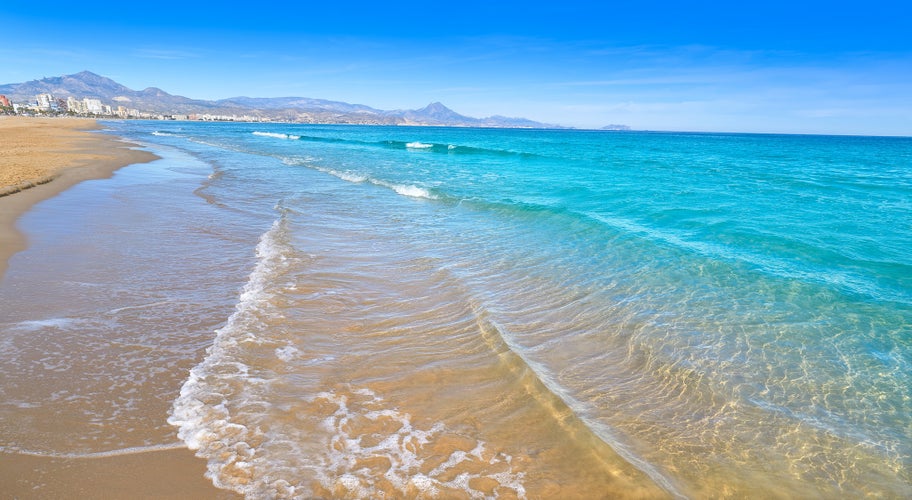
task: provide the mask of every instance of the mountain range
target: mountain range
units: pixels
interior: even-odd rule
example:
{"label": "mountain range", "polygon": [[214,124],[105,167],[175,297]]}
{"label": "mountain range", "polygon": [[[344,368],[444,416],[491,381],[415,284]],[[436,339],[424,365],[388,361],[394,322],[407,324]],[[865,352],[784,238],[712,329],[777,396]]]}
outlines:
{"label": "mountain range", "polygon": [[380,110],[365,105],[302,97],[253,98],[249,97],[236,97],[212,101],[189,98],[170,94],[153,86],[137,92],[108,78],[85,70],[75,74],[11,84],[0,85],[0,93],[17,103],[34,102],[36,95],[48,93],[57,98],[95,98],[112,107],[122,106],[146,112],[168,114],[250,115],[271,120],[308,123],[462,126],[512,128],[564,128],[523,118],[496,116],[475,118],[462,115],[437,102],[417,110]]}

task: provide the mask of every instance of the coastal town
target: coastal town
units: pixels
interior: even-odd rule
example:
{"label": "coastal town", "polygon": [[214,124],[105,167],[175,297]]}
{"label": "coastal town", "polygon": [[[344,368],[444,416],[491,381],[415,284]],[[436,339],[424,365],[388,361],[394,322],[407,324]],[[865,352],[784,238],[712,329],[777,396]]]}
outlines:
{"label": "coastal town", "polygon": [[241,122],[260,122],[273,121],[265,117],[248,115],[204,114],[197,113],[189,114],[177,114],[161,113],[144,111],[119,105],[114,106],[103,103],[100,99],[87,97],[79,99],[72,96],[64,97],[57,97],[49,93],[42,93],[35,96],[33,100],[25,103],[12,102],[6,95],[0,95],[0,115],[29,116],[66,116],[96,118],[141,119],[148,120],[236,121]]}
{"label": "coastal town", "polygon": [[459,114],[436,101],[420,109],[381,110],[366,105],[304,97],[247,97],[241,96],[215,100],[193,99],[169,93],[159,88],[149,87],[136,91],[109,78],[87,71],[18,83],[0,84],[0,95],[6,96],[0,104],[0,114],[44,117],[71,116],[91,118],[165,120],[224,122],[269,122],[321,124],[385,125],[506,128],[565,128],[528,119],[495,115],[484,118],[476,118]]}

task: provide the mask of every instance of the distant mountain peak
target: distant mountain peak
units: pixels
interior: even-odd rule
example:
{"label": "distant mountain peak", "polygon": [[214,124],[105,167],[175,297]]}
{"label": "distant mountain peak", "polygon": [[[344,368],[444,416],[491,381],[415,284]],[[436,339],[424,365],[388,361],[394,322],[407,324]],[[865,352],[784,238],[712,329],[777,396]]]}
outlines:
{"label": "distant mountain peak", "polygon": [[34,102],[37,94],[49,93],[58,98],[97,98],[107,105],[117,106],[127,103],[138,111],[168,115],[180,114],[185,115],[197,114],[223,116],[243,115],[247,120],[251,117],[305,123],[331,123],[405,125],[468,126],[543,128],[553,128],[553,126],[520,118],[490,117],[482,119],[461,115],[438,101],[432,102],[423,108],[415,110],[384,111],[364,105],[302,97],[261,98],[239,97],[215,101],[194,99],[173,95],[153,86],[140,91],[132,90],[107,77],[85,70],[79,73],[15,84],[0,85],[0,93],[8,96],[13,102],[22,103]]}
{"label": "distant mountain peak", "polygon": [[102,76],[86,70],[72,75],[67,75],[61,78],[65,81],[68,80],[74,80],[82,82],[86,84],[95,85],[102,85],[106,87],[119,88],[127,88],[122,85],[109,78]]}
{"label": "distant mountain peak", "polygon": [[429,104],[420,110],[418,111],[433,112],[453,112],[452,110],[444,105],[440,101],[436,101]]}
{"label": "distant mountain peak", "polygon": [[423,108],[416,110],[406,111],[402,113],[403,118],[413,121],[427,121],[431,124],[451,125],[471,125],[479,120],[462,115],[452,110],[439,102],[432,102]]}
{"label": "distant mountain peak", "polygon": [[89,79],[108,79],[106,78],[87,70],[83,70],[81,72],[68,76],[72,78]]}

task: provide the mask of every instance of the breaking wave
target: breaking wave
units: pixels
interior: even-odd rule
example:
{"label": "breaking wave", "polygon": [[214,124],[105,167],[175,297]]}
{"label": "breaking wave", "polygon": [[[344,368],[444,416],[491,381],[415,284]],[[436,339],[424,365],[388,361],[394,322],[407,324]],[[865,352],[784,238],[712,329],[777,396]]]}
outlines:
{"label": "breaking wave", "polygon": [[316,170],[333,176],[345,181],[357,184],[366,183],[390,189],[400,195],[415,198],[419,198],[435,200],[439,197],[433,193],[427,188],[411,184],[402,184],[374,178],[366,174],[350,171],[342,171],[318,166],[308,165]]}
{"label": "breaking wave", "polygon": [[298,140],[302,136],[289,134],[268,132],[255,131],[251,134],[258,136],[276,138],[280,139],[293,140]]}

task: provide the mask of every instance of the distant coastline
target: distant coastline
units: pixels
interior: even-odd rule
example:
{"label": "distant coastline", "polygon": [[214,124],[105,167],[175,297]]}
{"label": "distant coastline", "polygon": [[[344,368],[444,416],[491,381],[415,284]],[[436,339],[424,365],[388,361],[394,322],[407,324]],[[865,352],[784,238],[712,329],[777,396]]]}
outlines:
{"label": "distant coastline", "polygon": [[[301,97],[260,98],[238,97],[213,101],[194,99],[170,94],[153,86],[137,92],[108,78],[86,71],[75,74],[17,83],[0,85],[0,114],[27,116],[68,116],[92,118],[243,122],[419,126],[548,129],[568,129],[572,128],[523,118],[496,116],[477,118],[459,114],[438,101],[414,110],[380,110],[365,105]],[[627,125],[608,125],[602,130],[631,130]]]}
{"label": "distant coastline", "polygon": [[627,126],[628,125],[616,124],[611,124],[601,128],[601,130],[612,131],[631,131],[631,127]]}

